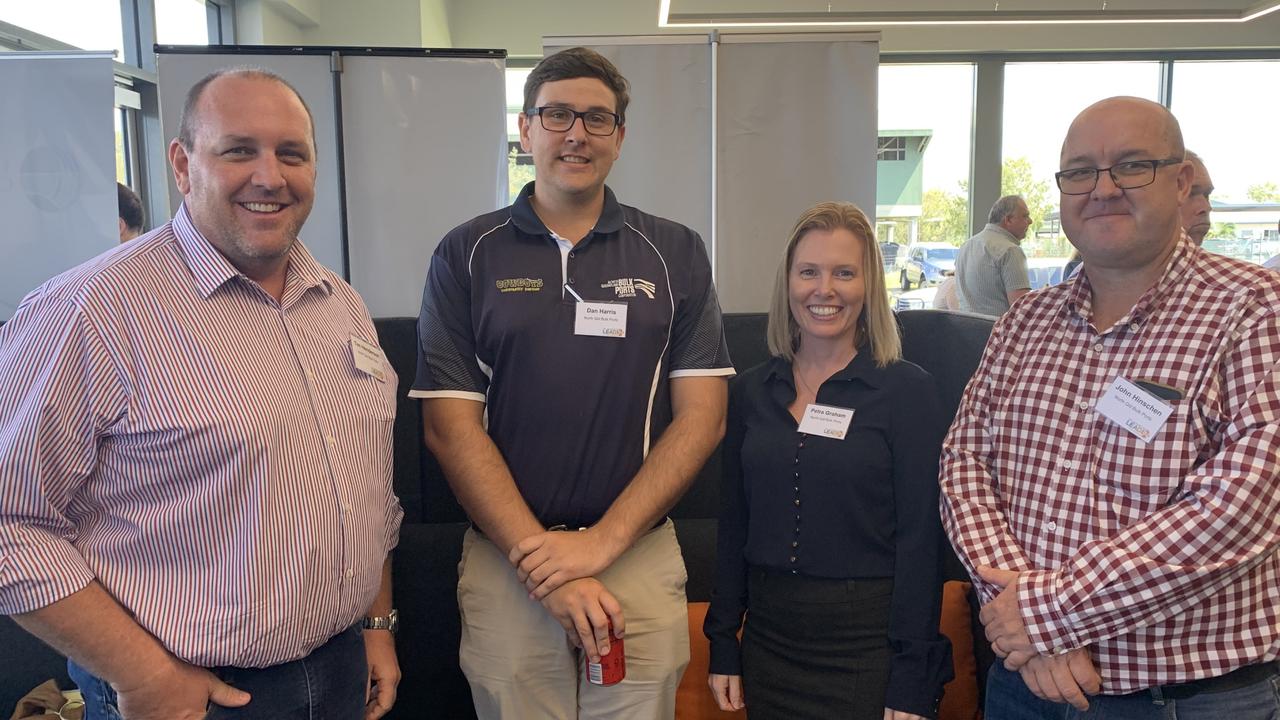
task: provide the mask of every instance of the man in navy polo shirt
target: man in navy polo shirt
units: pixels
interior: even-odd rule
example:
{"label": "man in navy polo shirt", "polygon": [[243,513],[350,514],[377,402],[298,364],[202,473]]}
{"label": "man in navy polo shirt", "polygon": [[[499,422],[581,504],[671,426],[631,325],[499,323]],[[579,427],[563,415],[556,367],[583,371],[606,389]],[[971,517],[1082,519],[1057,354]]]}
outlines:
{"label": "man in navy polo shirt", "polygon": [[[699,235],[686,227],[619,204],[604,182],[623,144],[628,84],[609,61],[591,50],[576,48],[547,57],[529,74],[519,123],[523,147],[533,155],[538,180],[526,186],[512,206],[463,223],[443,239],[430,264],[419,323],[419,367],[412,395],[423,398],[425,439],[474,525],[464,540],[458,592],[462,619],[461,659],[480,718],[672,718],[676,688],[689,657],[683,563],[672,523],[665,517],[723,435],[727,377],[732,374],[708,260]],[[610,652],[609,627],[625,640],[626,678],[619,686],[591,685],[582,665]]]}

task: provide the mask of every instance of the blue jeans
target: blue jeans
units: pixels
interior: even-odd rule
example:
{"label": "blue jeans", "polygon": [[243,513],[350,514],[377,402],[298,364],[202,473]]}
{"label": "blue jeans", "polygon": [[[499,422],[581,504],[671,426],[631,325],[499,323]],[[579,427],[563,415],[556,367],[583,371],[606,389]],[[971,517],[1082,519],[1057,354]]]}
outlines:
{"label": "blue jeans", "polygon": [[[211,705],[205,720],[310,720],[316,718],[336,720],[357,719],[363,717],[368,670],[362,634],[358,626],[353,626],[330,640],[305,658],[262,669],[214,668],[210,670],[224,682],[252,695],[250,703],[240,709]],[[115,690],[106,682],[93,676],[73,662],[68,661],[68,672],[81,690],[85,701],[85,720],[121,720]]]}
{"label": "blue jeans", "polygon": [[1186,699],[1166,699],[1159,704],[1148,691],[1122,695],[1098,695],[1089,698],[1089,711],[1082,712],[1065,703],[1054,703],[1038,698],[1029,690],[1019,674],[1005,669],[1000,660],[991,667],[988,678],[985,708],[985,720],[1280,720],[1280,675],[1274,675],[1264,680],[1237,689],[1215,693],[1201,693]]}

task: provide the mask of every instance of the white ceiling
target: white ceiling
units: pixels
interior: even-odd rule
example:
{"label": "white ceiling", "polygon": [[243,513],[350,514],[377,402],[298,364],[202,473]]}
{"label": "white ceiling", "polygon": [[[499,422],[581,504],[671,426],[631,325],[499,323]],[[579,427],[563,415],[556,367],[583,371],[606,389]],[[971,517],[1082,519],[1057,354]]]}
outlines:
{"label": "white ceiling", "polygon": [[1133,22],[1239,22],[1280,8],[1280,0],[663,0],[669,8],[668,25],[801,23],[931,24],[935,22],[995,22],[1078,21],[1085,23],[1104,21]]}

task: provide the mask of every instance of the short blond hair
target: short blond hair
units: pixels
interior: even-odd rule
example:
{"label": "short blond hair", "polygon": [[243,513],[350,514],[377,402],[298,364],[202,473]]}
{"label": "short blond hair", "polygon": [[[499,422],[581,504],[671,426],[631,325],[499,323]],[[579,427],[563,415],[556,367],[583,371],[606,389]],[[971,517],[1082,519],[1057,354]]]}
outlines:
{"label": "short blond hair", "polygon": [[807,209],[797,221],[786,244],[777,272],[768,318],[767,339],[769,350],[772,355],[793,361],[800,344],[799,325],[791,312],[789,300],[789,278],[795,249],[800,239],[813,230],[833,231],[842,228],[850,231],[863,244],[864,301],[861,316],[857,319],[854,342],[856,346],[864,341],[869,343],[876,365],[882,368],[901,359],[901,342],[896,321],[889,305],[881,255],[874,231],[866,214],[854,204],[846,202],[821,202]]}

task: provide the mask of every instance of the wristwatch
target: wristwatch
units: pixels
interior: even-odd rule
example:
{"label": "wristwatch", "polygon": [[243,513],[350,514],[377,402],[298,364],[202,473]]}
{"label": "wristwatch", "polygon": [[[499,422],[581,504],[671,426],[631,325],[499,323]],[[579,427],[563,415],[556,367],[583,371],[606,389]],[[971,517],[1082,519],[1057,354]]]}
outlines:
{"label": "wristwatch", "polygon": [[392,609],[387,616],[369,617],[365,617],[361,626],[365,629],[387,630],[393,634],[397,632],[399,623],[398,618],[398,610]]}

